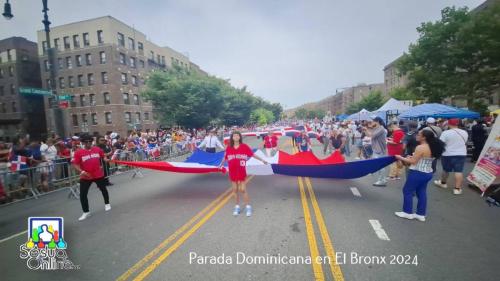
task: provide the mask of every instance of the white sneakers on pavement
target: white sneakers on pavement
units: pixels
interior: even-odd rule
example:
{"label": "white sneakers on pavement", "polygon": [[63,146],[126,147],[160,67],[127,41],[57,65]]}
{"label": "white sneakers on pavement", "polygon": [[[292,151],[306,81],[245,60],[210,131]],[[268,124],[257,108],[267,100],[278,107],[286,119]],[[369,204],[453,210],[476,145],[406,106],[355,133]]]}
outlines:
{"label": "white sneakers on pavement", "polygon": [[401,218],[403,218],[411,220],[415,218],[414,214],[409,214],[405,212],[395,212],[395,215]]}
{"label": "white sneakers on pavement", "polygon": [[81,221],[82,221],[88,218],[89,216],[90,218],[90,212],[84,212],[78,220]]}
{"label": "white sneakers on pavement", "polygon": [[107,211],[111,210],[111,208],[110,204],[105,204],[105,211]]}
{"label": "white sneakers on pavement", "polygon": [[463,193],[463,190],[461,189],[454,188],[453,193],[455,195],[459,195]]}
{"label": "white sneakers on pavement", "polygon": [[435,185],[441,188],[447,188],[447,184],[445,182],[444,184],[439,180],[435,180],[434,183]]}

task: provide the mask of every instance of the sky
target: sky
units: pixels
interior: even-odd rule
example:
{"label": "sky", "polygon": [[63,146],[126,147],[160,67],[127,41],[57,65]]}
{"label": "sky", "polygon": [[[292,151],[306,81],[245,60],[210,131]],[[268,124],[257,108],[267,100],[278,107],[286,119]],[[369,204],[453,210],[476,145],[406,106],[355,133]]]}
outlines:
{"label": "sky", "polygon": [[[272,102],[279,102],[287,109],[306,103],[320,100],[335,93],[335,89],[365,83],[383,83],[383,68],[406,51],[410,43],[415,42],[418,37],[416,29],[422,22],[439,20],[441,9],[448,6],[467,7],[471,9],[481,4],[484,0],[176,0],[49,0],[49,18],[53,26],[108,15],[112,16],[146,34],[151,41],[161,46],[168,46],[189,56],[190,60],[212,75],[229,80],[236,87],[246,86],[249,91]],[[10,21],[0,18],[0,38],[20,36],[36,42],[36,30],[42,30],[42,0],[10,0],[14,17]],[[0,0],[2,8],[6,0]]]}

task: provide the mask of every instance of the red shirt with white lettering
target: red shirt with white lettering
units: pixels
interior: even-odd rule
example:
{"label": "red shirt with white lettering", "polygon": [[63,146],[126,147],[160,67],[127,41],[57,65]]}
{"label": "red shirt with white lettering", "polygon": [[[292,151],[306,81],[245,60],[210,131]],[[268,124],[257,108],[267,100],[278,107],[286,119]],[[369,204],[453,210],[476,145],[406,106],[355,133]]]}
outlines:
{"label": "red shirt with white lettering", "polygon": [[101,165],[101,158],[104,158],[104,153],[99,147],[93,146],[89,150],[85,149],[79,149],[74,153],[74,157],[72,163],[79,165],[82,170],[87,172],[91,175],[88,177],[81,175],[80,179],[88,180],[92,180],[102,178],[104,177],[104,173],[103,169]]}
{"label": "red shirt with white lettering", "polygon": [[253,152],[251,148],[246,144],[242,143],[237,148],[229,146],[226,149],[226,153],[225,158],[228,162],[229,177],[232,182],[243,181],[247,178],[246,169],[246,161],[253,156]]}
{"label": "red shirt with white lettering", "polygon": [[264,144],[265,148],[273,148],[277,147],[278,137],[274,135],[270,136],[269,135],[264,138]]}

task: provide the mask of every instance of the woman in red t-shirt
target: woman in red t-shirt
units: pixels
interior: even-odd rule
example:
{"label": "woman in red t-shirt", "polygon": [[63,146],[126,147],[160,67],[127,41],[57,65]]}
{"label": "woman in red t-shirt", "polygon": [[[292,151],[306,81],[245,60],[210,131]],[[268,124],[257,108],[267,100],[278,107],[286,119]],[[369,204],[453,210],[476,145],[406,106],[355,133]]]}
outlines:
{"label": "woman in red t-shirt", "polygon": [[265,164],[269,164],[266,161],[255,155],[250,147],[242,142],[242,134],[236,131],[231,133],[230,138],[230,142],[226,149],[223,160],[220,165],[221,169],[226,160],[228,163],[229,176],[236,199],[236,205],[233,212],[235,216],[240,213],[240,209],[239,202],[240,202],[239,193],[242,193],[244,202],[246,206],[246,216],[251,216],[252,212],[252,209],[249,203],[249,197],[246,188],[246,183],[245,181],[247,176],[246,171],[246,161],[253,157],[261,161]]}
{"label": "woman in red t-shirt", "polygon": [[270,130],[267,135],[264,137],[262,145],[265,149],[265,150],[267,157],[271,157],[272,156],[272,152],[278,150],[278,139]]}
{"label": "woman in red t-shirt", "polygon": [[[387,148],[389,156],[401,155],[403,152],[403,145],[402,141],[405,136],[405,134],[399,127],[397,123],[393,123],[390,128],[392,132],[392,138],[387,138]],[[403,163],[399,160],[391,164],[390,168],[389,179],[392,180],[399,180],[402,173]]]}

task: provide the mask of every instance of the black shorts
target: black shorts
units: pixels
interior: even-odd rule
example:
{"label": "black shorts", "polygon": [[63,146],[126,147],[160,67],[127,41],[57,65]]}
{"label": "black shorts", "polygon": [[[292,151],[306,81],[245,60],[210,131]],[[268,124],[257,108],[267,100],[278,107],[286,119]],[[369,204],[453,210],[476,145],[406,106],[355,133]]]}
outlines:
{"label": "black shorts", "polygon": [[206,150],[205,151],[209,153],[215,153],[216,152],[216,148],[206,148]]}

